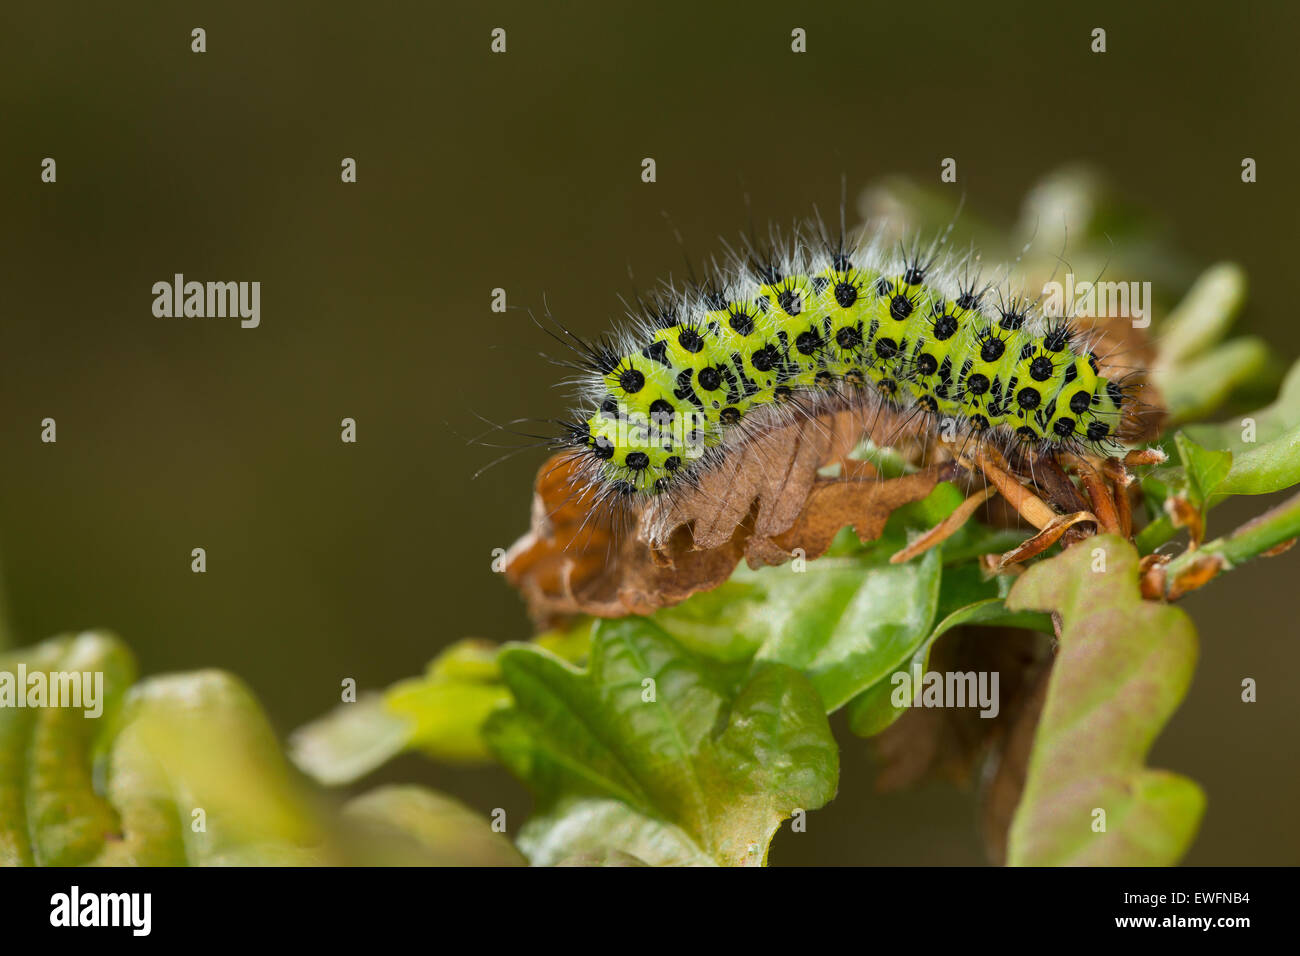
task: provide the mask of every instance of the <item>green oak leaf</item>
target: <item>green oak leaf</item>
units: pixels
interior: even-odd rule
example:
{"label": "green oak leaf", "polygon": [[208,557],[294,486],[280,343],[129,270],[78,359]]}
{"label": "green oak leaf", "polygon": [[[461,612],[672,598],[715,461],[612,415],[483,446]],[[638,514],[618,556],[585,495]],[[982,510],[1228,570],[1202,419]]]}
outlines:
{"label": "green oak leaf", "polygon": [[1268,406],[1219,424],[1196,424],[1186,426],[1183,431],[1204,447],[1231,451],[1237,455],[1259,448],[1282,437],[1300,425],[1300,361],[1296,361],[1286,373],[1275,400]]}
{"label": "green oak leaf", "polygon": [[[431,662],[423,675],[398,682],[381,693],[364,694],[355,701],[340,704],[334,710],[296,730],[289,740],[293,763],[320,783],[337,786],[355,781],[404,751],[417,750],[444,763],[476,763],[491,759],[481,736],[481,726],[491,712],[509,705],[511,698],[501,679],[497,658],[499,646],[490,642],[468,639],[450,645]],[[572,661],[585,657],[591,625],[583,623],[569,631],[551,631],[538,636],[534,642]]]}
{"label": "green oak leaf", "polygon": [[[696,594],[680,604],[657,611],[653,619],[691,652],[726,662],[749,660],[762,644],[763,637],[752,633],[740,622],[749,615],[760,613],[767,599],[768,583],[789,570],[785,566],[752,570],[742,564],[725,583],[714,589]],[[815,567],[830,559],[824,558],[813,563]]]}
{"label": "green oak leaf", "polygon": [[494,832],[489,821],[456,800],[423,787],[404,785],[378,788],[348,802],[342,809],[343,818],[356,825],[367,843],[366,856],[378,856],[384,865],[457,866],[500,866],[525,865],[527,861],[502,833]]}
{"label": "green oak leaf", "polygon": [[524,862],[516,850],[482,818],[449,798],[418,787],[387,788],[356,799],[334,814],[300,786],[256,700],[241,682],[224,672],[209,670],[154,677],[133,684],[135,665],[129,650],[112,635],[91,632],[53,639],[0,657],[0,700],[4,700],[6,675],[59,672],[102,674],[102,688],[88,717],[87,708],[0,706],[0,865],[498,865]]}
{"label": "green oak leaf", "polygon": [[[1197,656],[1196,634],[1188,616],[1177,608],[1142,600],[1139,589],[1137,551],[1126,541],[1114,535],[1096,537],[1029,568],[1016,583],[1006,601],[1009,609],[1052,611],[1062,616],[1059,647],[1035,736],[1023,792],[1010,829],[1007,861],[1014,865],[1168,865],[1178,862],[1192,841],[1204,809],[1205,797],[1196,783],[1171,772],[1146,768],[1145,758],[1153,742],[1187,692]],[[1105,810],[1105,832],[1095,830],[1098,810]],[[1104,549],[1104,571],[1097,571],[1097,548]]]}
{"label": "green oak leaf", "polygon": [[939,549],[931,549],[919,558],[900,564],[880,563],[864,568],[860,562],[842,559],[826,559],[811,563],[803,574],[787,572],[771,581],[764,606],[737,615],[737,628],[763,639],[755,660],[777,661],[798,669],[808,677],[821,695],[828,713],[839,709],[860,692],[889,676],[898,664],[909,659],[931,628],[938,602],[942,569]]}
{"label": "green oak leaf", "polygon": [[1209,414],[1222,405],[1237,388],[1256,379],[1269,364],[1270,348],[1264,340],[1251,336],[1244,336],[1229,341],[1176,367],[1160,380],[1162,400],[1172,422],[1179,423],[1197,419]]}
{"label": "green oak leaf", "polygon": [[[1205,449],[1219,449],[1233,453],[1231,467],[1217,484],[1207,501],[1207,508],[1212,508],[1231,495],[1257,495],[1273,493],[1300,484],[1300,362],[1296,362],[1287,374],[1277,398],[1271,405],[1222,424],[1191,425],[1183,429],[1187,436]],[[1159,505],[1170,484],[1184,479],[1182,468],[1167,468],[1143,481],[1143,490],[1157,516],[1136,536],[1141,553],[1149,553],[1173,536],[1175,531],[1169,518],[1160,513]]]}
{"label": "green oak leaf", "polygon": [[649,619],[631,618],[600,623],[593,631],[589,664],[582,671],[549,653],[527,645],[506,646],[499,658],[502,674],[517,704],[491,715],[484,728],[487,741],[503,763],[537,792],[540,813],[521,830],[518,843],[535,865],[557,863],[573,854],[616,850],[652,864],[762,865],[778,825],[797,810],[817,809],[834,796],[839,756],[817,692],[797,670],[775,662],[759,662],[749,669],[692,654]]}
{"label": "green oak leaf", "polygon": [[1300,422],[1297,422],[1290,430],[1272,441],[1236,455],[1232,468],[1219,485],[1212,503],[1231,495],[1254,495],[1267,494],[1300,484]]}
{"label": "green oak leaf", "polygon": [[[896,510],[880,539],[864,547],[851,532],[832,547],[830,554],[798,569],[795,563],[754,571],[742,565],[724,586],[657,613],[654,619],[689,650],[725,661],[775,660],[797,668],[814,683],[830,713],[852,701],[851,725],[864,736],[877,733],[903,713],[890,703],[892,675],[928,661],[930,645],[946,630],[962,623],[997,623],[1051,630],[1043,615],[1016,615],[1002,608],[1009,578],[988,579],[968,560],[976,554],[1008,550],[1025,537],[1025,532],[1003,532],[969,521],[941,546],[904,565],[889,564],[889,557],[906,543],[909,533],[935,525],[960,504],[964,495],[950,483],[940,483],[927,498]],[[939,629],[932,627],[937,619],[955,615]],[[978,605],[965,615],[956,612],[968,605]]]}
{"label": "green oak leaf", "polygon": [[136,674],[134,659],[122,644],[108,635],[89,633],[74,637],[62,637],[0,656],[0,680],[20,681],[21,673],[86,672],[102,674],[98,718],[72,708],[21,708],[8,699],[0,709],[0,865],[75,865],[91,861],[105,849],[107,837],[117,831],[116,813],[94,789],[91,754],[102,729],[109,722]]}
{"label": "green oak leaf", "polygon": [[[931,630],[939,598],[943,553],[937,548],[910,562],[891,565],[888,558],[907,543],[908,532],[933,526],[963,501],[959,489],[942,482],[927,498],[896,510],[880,539],[864,547],[855,537],[832,548],[832,556],[753,571],[742,565],[724,586],[657,613],[654,620],[690,650],[724,661],[755,660],[781,662],[799,670],[813,682],[830,714],[888,675],[911,655]],[[958,545],[967,540],[967,527],[954,536]]]}
{"label": "green oak leaf", "polygon": [[1241,385],[1251,383],[1269,363],[1270,353],[1266,343],[1256,337],[1243,337],[1219,344],[1240,312],[1246,293],[1245,273],[1234,263],[1219,263],[1204,272],[1162,324],[1152,376],[1172,422],[1183,422],[1202,417],[1221,405]]}
{"label": "green oak leaf", "polygon": [[1245,302],[1247,282],[1244,271],[1236,263],[1218,263],[1202,273],[1177,306],[1162,323],[1158,343],[1158,365],[1174,367],[1209,350],[1226,336]]}
{"label": "green oak leaf", "polygon": [[719,862],[702,848],[697,840],[679,826],[639,811],[617,799],[585,797],[568,797],[530,819],[520,831],[519,845],[536,865],[589,865],[594,861],[623,861],[621,865],[679,866],[716,866]]}
{"label": "green oak leaf", "polygon": [[1203,531],[1212,496],[1230,473],[1234,456],[1228,451],[1213,451],[1202,447],[1181,431],[1174,435],[1175,445],[1182,464],[1184,493],[1189,504],[1199,513]]}
{"label": "green oak leaf", "polygon": [[[1266,408],[1247,414],[1237,421],[1215,426],[1192,426],[1186,429],[1188,436],[1208,448],[1222,448],[1233,453],[1231,467],[1217,484],[1210,500],[1211,506],[1229,495],[1255,495],[1272,493],[1300,483],[1300,361],[1288,372],[1275,403]],[[1248,418],[1251,426],[1244,424]]]}
{"label": "green oak leaf", "polygon": [[28,670],[102,673],[103,713],[98,718],[70,707],[0,708],[0,863],[50,865],[300,864],[318,861],[324,837],[320,822],[297,789],[259,706],[242,684],[225,673],[208,671],[152,678],[131,686],[135,671],[131,653],[113,636],[92,632],[54,639],[0,658],[0,672],[15,672],[20,662]]}
{"label": "green oak leaf", "polygon": [[938,598],[942,562],[937,548],[916,560],[894,566],[887,561],[890,550],[860,553],[845,557],[823,557],[800,566],[793,563],[755,571],[742,567],[722,587],[655,614],[655,621],[691,651],[723,661],[776,661],[804,672],[821,695],[829,714],[905,660],[930,630]]}
{"label": "green oak leaf", "polygon": [[912,675],[913,699],[922,691],[922,682],[914,677],[925,673],[934,643],[952,628],[965,625],[1001,626],[1023,628],[1053,633],[1050,617],[1041,613],[1009,611],[1003,602],[1010,586],[1009,579],[1001,575],[985,581],[978,567],[968,565],[945,572],[941,596],[938,622],[916,648],[905,663],[855,697],[847,706],[850,729],[859,736],[870,737],[882,732],[906,712],[907,706],[894,703],[895,691],[902,685],[897,675]]}
{"label": "green oak leaf", "polygon": [[1210,498],[1230,471],[1233,459],[1232,453],[1228,451],[1214,451],[1204,448],[1181,431],[1175,434],[1175,442],[1178,453],[1183,464],[1188,500],[1203,513]]}
{"label": "green oak leaf", "polygon": [[554,865],[562,867],[572,866],[589,867],[644,867],[649,865],[644,861],[630,854],[616,850],[603,849],[589,852],[580,852],[565,858]]}

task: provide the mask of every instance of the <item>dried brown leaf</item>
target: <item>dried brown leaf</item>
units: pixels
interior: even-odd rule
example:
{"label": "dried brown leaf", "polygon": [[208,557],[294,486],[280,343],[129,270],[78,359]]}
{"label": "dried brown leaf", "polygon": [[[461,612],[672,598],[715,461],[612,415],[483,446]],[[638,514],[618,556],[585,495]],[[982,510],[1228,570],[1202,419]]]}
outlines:
{"label": "dried brown leaf", "polygon": [[654,499],[642,512],[636,533],[651,548],[667,552],[681,527],[693,528],[692,548],[708,550],[728,542],[737,526],[754,511],[753,534],[769,538],[791,527],[800,514],[823,465],[847,456],[857,444],[862,432],[860,416],[845,412],[772,429],[737,449],[720,465],[702,474],[696,486],[682,493]]}
{"label": "dried brown leaf", "polygon": [[1273,547],[1261,552],[1261,557],[1276,557],[1285,553],[1295,546],[1299,539],[1295,538],[1291,538]]}
{"label": "dried brown leaf", "polygon": [[890,515],[898,508],[926,497],[940,479],[942,468],[936,466],[916,473],[888,480],[872,482],[840,479],[818,481],[810,490],[805,508],[797,517],[795,524],[771,540],[787,555],[796,548],[801,548],[809,559],[825,553],[835,535],[845,526],[852,526],[862,542],[866,543],[879,537]]}
{"label": "dried brown leaf", "polygon": [[1171,522],[1175,528],[1188,527],[1192,549],[1199,547],[1203,537],[1204,529],[1201,513],[1189,500],[1180,495],[1170,495],[1164,502],[1165,511],[1170,516]]}
{"label": "dried brown leaf", "polygon": [[1167,453],[1158,448],[1148,448],[1144,449],[1135,449],[1128,452],[1123,460],[1123,465],[1127,468],[1164,464],[1168,459]]}
{"label": "dried brown leaf", "polygon": [[860,414],[847,411],[770,430],[737,449],[721,465],[702,475],[696,486],[637,508],[618,510],[597,507],[594,491],[583,488],[578,459],[562,452],[543,465],[536,482],[530,531],[515,543],[506,555],[506,577],[523,595],[534,618],[543,624],[573,613],[609,617],[648,613],[724,583],[742,558],[754,567],[784,563],[799,548],[808,559],[824,554],[838,530],[852,525],[863,542],[877,538],[894,509],[926,497],[951,466],[936,466],[895,479],[862,478],[863,470],[855,468],[853,476],[823,477],[817,473],[825,464],[843,461],[865,432]]}
{"label": "dried brown leaf", "polygon": [[[1028,478],[1039,486],[1043,492],[1044,499],[1059,513],[1073,513],[1078,511],[1087,510],[1087,505],[1074,482],[1053,455],[1035,455],[1028,466]],[[1020,478],[1026,477],[1022,471]]]}
{"label": "dried brown leaf", "polygon": [[1201,554],[1192,560],[1191,564],[1171,581],[1167,583],[1167,597],[1170,601],[1175,600],[1192,591],[1199,589],[1215,578],[1224,568],[1224,559],[1216,554]]}
{"label": "dried brown leaf", "polygon": [[668,564],[657,562],[649,549],[628,531],[619,532],[618,512],[595,506],[595,497],[590,490],[575,492],[573,484],[576,461],[570,456],[556,455],[539,472],[535,490],[531,529],[508,550],[504,563],[507,580],[522,593],[535,620],[544,625],[567,615],[584,614],[607,617],[652,613],[656,608],[679,602],[693,593],[718,585],[731,574],[744,551],[743,527],[736,528],[732,540],[707,551],[690,551],[683,547],[677,560]]}
{"label": "dried brown leaf", "polygon": [[1058,515],[1052,518],[1041,531],[1002,556],[998,567],[999,571],[1010,565],[1022,562],[1038,555],[1057,542],[1070,527],[1085,522],[1096,524],[1097,518],[1088,512],[1079,512],[1069,515]]}
{"label": "dried brown leaf", "polygon": [[1165,595],[1166,579],[1165,567],[1172,559],[1167,555],[1153,553],[1142,557],[1139,564],[1140,590],[1143,598],[1150,600],[1163,600]]}
{"label": "dried brown leaf", "polygon": [[871,740],[883,764],[875,783],[881,792],[908,788],[933,775],[964,785],[971,783],[976,771],[995,750],[1003,735],[1020,719],[1025,698],[1050,660],[1047,636],[1019,629],[974,626],[955,628],[934,644],[928,669],[939,673],[976,671],[999,674],[999,713],[993,717],[980,717],[978,708],[910,708],[898,721]]}
{"label": "dried brown leaf", "polygon": [[1008,724],[1005,733],[994,742],[981,794],[980,831],[987,855],[994,865],[1005,864],[1007,836],[1024,787],[1035,734],[1047,691],[1051,669],[1049,662],[1038,668],[1026,683],[1027,690],[1009,702]]}

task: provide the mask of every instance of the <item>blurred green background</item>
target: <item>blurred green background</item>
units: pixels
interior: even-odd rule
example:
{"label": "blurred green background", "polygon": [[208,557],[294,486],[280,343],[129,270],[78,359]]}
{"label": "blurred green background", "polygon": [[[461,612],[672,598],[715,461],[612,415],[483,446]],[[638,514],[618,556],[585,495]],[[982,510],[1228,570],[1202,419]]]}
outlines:
{"label": "blurred green background", "polygon": [[[684,268],[666,213],[697,261],[747,225],[746,193],[756,224],[835,212],[844,176],[851,194],[888,173],[937,184],[940,158],[954,156],[970,210],[1010,223],[1028,186],[1065,161],[1092,161],[1124,196],[1151,210],[1193,265],[1235,258],[1253,282],[1245,326],[1271,341],[1283,361],[1300,354],[1293,302],[1297,236],[1295,5],[1188,3],[1160,10],[1106,2],[1071,12],[1047,5],[888,4],[228,3],[8,4],[0,15],[0,310],[0,545],[10,617],[21,644],[72,628],[111,627],[135,647],[145,674],[218,665],[246,678],[283,734],[334,706],[344,676],[375,689],[417,672],[441,646],[467,635],[507,641],[529,635],[524,608],[489,564],[527,525],[531,479],[544,454],[526,452],[472,480],[494,452],[467,444],[483,422],[560,415],[566,403],[524,308],[543,307],[582,333],[605,329],[626,295]],[[1210,808],[1189,864],[1299,862],[1296,553],[1232,574],[1183,602],[1201,628],[1202,660],[1191,694],[1151,757],[1205,785]],[[909,794],[875,796],[867,745],[846,735],[840,797],[801,833],[779,835],[773,863],[982,863],[971,796],[939,783]],[[261,280],[262,327],[244,331],[235,319],[155,319],[150,286],[178,271],[195,280]],[[529,797],[502,770],[444,768],[408,755],[371,779],[425,782],[521,822]],[[1249,500],[1214,512],[1211,534],[1254,512]],[[489,30],[508,30],[508,54],[489,54]],[[1244,676],[1260,680],[1259,703],[1238,701]],[[518,308],[499,316],[488,309],[495,286]],[[1240,183],[1242,157],[1258,159],[1259,183]],[[340,183],[341,158],[356,157],[359,183]],[[359,443],[340,443],[339,420],[356,418]],[[207,548],[208,573],[190,573],[191,548]],[[58,420],[58,444],[39,442],[42,418]],[[790,53],[792,27],[807,29],[808,54]],[[58,160],[57,185],[38,180],[43,157]],[[1109,52],[1091,54],[1089,32],[1106,28]],[[190,53],[190,29],[206,28],[208,52]],[[644,156],[657,159],[658,183],[640,182]]]}

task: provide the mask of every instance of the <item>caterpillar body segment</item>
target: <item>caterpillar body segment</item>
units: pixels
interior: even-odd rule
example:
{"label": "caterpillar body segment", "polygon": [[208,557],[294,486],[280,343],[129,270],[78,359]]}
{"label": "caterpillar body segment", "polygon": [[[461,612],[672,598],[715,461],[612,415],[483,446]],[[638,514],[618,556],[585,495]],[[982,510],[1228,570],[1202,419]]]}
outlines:
{"label": "caterpillar body segment", "polygon": [[805,413],[846,406],[887,407],[938,427],[946,419],[963,433],[1008,444],[1029,443],[1043,452],[1111,450],[1131,397],[1121,385],[1106,378],[1085,336],[1061,318],[1045,317],[1033,302],[998,294],[960,274],[963,265],[937,267],[914,256],[888,256],[870,245],[851,252],[811,252],[798,244],[769,265],[736,264],[706,288],[673,293],[664,304],[635,321],[591,363],[584,384],[588,408],[570,428],[567,442],[589,458],[591,474],[614,494],[659,494],[686,480],[756,428],[779,419],[782,405]]}

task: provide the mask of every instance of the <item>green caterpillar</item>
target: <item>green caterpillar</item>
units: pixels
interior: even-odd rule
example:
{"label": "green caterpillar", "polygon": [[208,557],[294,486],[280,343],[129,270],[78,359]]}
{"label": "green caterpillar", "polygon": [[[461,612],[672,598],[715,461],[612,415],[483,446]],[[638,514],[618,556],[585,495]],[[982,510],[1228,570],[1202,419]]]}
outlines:
{"label": "green caterpillar", "polygon": [[590,476],[609,494],[661,494],[709,467],[739,441],[790,416],[846,407],[882,405],[912,414],[918,422],[1009,445],[1028,444],[1047,454],[1065,450],[1103,451],[1112,447],[1131,397],[1125,387],[1102,376],[1098,357],[1069,321],[1047,318],[1034,304],[973,280],[960,264],[936,267],[933,256],[889,254],[869,244],[846,253],[842,246],[816,249],[799,237],[779,255],[735,264],[702,286],[670,293],[613,340],[579,344],[589,411],[567,426],[563,442],[585,458]]}

